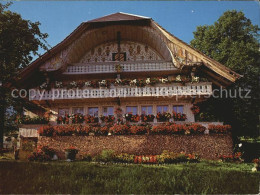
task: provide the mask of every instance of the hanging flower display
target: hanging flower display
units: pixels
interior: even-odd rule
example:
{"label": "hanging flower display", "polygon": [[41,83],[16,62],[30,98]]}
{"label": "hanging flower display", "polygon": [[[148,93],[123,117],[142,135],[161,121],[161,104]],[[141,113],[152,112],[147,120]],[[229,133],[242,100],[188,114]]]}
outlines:
{"label": "hanging flower display", "polygon": [[177,75],[175,80],[178,82],[179,82],[183,81],[181,79],[181,75]]}
{"label": "hanging flower display", "polygon": [[151,79],[149,78],[147,78],[145,82],[148,86],[151,82]]}
{"label": "hanging flower display", "polygon": [[74,81],[70,82],[67,86],[67,88],[71,89],[72,88],[77,88],[77,86],[78,86],[76,81]]}
{"label": "hanging flower display", "polygon": [[38,87],[41,89],[47,89],[48,86],[46,82],[43,83],[43,84]]}
{"label": "hanging flower display", "polygon": [[104,80],[100,81],[102,82],[98,82],[100,87],[108,87],[108,81]]}
{"label": "hanging flower display", "polygon": [[199,77],[193,76],[192,77],[192,81],[190,82],[195,83],[193,82],[198,83],[199,81]]}
{"label": "hanging flower display", "polygon": [[88,87],[92,86],[91,85],[91,81],[87,81],[86,83],[85,81],[85,86]]}
{"label": "hanging flower display", "polygon": [[193,105],[191,108],[192,113],[195,115],[199,113],[200,112],[200,108],[196,105]]}
{"label": "hanging flower display", "polygon": [[63,83],[58,81],[55,81],[55,86],[54,84],[55,88],[62,88],[63,87]]}

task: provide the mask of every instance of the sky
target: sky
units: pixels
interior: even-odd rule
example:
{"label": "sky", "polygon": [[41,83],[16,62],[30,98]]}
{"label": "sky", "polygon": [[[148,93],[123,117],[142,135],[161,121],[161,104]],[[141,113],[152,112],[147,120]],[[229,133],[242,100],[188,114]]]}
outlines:
{"label": "sky", "polygon": [[[78,26],[83,22],[110,14],[117,12],[122,12],[140,15],[150,17],[171,33],[188,44],[193,38],[193,33],[198,25],[212,25],[226,10],[234,10],[243,11],[246,17],[250,19],[252,23],[260,26],[260,5],[258,1],[36,1],[15,1],[9,9],[13,11],[21,14],[23,18],[34,22],[39,21],[41,24],[40,28],[43,33],[48,33],[49,35],[47,40],[49,45],[52,47],[59,43],[67,36]],[[44,54],[44,50],[40,50],[40,54]],[[0,1],[1,3],[5,3],[7,1]]]}

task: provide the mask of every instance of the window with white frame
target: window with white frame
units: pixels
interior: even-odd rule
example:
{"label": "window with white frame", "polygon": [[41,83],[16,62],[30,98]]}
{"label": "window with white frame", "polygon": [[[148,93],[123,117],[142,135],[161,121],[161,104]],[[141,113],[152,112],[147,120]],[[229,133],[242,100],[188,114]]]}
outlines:
{"label": "window with white frame", "polygon": [[88,110],[88,114],[95,117],[98,117],[98,107],[89,107]]}
{"label": "window with white frame", "polygon": [[72,114],[80,114],[84,115],[84,108],[82,107],[73,107],[72,110]]}
{"label": "window with white frame", "polygon": [[183,114],[183,110],[184,106],[182,105],[175,105],[173,106],[173,110],[175,113],[179,113]]}
{"label": "window with white frame", "polygon": [[114,114],[114,107],[103,107],[103,116],[113,116]]}
{"label": "window with white frame", "polygon": [[141,109],[141,114],[147,115],[152,114],[153,114],[153,107],[151,106],[142,106]]}
{"label": "window with white frame", "polygon": [[126,109],[126,113],[130,113],[134,115],[138,114],[137,113],[137,106],[127,106]]}
{"label": "window with white frame", "polygon": [[168,112],[168,106],[164,105],[160,106],[157,106],[157,113],[161,112],[160,113]]}
{"label": "window with white frame", "polygon": [[58,111],[58,115],[63,117],[67,114],[69,114],[69,109],[67,108],[59,108]]}

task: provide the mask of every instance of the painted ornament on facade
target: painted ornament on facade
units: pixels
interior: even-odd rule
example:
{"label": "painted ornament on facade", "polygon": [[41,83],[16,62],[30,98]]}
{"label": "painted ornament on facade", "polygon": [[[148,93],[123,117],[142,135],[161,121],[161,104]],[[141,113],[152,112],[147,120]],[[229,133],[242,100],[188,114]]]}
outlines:
{"label": "painted ornament on facade", "polygon": [[[163,60],[158,53],[148,46],[140,43],[136,43],[127,41],[121,43],[120,48],[121,49],[121,53],[126,53],[126,61],[134,61],[159,60]],[[106,62],[113,61],[113,53],[117,53],[118,51],[118,45],[115,41],[115,43],[108,43],[100,45],[95,48],[92,49],[81,59],[79,63],[83,63],[102,62]]]}

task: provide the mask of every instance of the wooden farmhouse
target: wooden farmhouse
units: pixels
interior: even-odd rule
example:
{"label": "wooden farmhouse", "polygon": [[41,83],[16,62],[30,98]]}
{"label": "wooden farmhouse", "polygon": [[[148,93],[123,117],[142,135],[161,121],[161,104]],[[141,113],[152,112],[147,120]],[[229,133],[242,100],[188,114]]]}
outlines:
{"label": "wooden farmhouse", "polygon": [[[30,92],[27,99],[30,104],[25,113],[31,117],[42,116],[47,112],[50,117],[50,125],[73,123],[78,120],[82,123],[98,123],[102,126],[107,122],[123,123],[127,122],[134,123],[147,122],[153,124],[163,123],[167,121],[187,123],[195,122],[193,108],[196,103],[207,100],[212,94],[213,89],[220,86],[227,87],[236,81],[240,75],[198,51],[168,32],[151,18],[119,12],[82,23],[61,42],[33,62],[20,73],[18,86]],[[33,136],[32,130],[21,128],[20,133],[24,136]]]}

